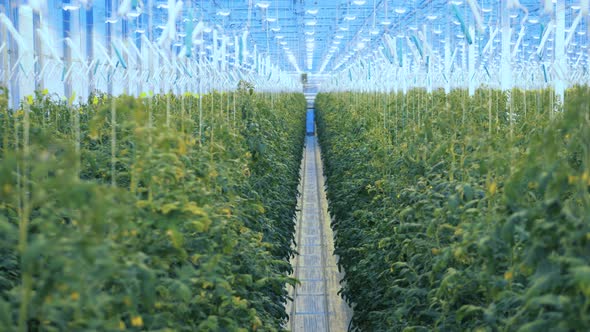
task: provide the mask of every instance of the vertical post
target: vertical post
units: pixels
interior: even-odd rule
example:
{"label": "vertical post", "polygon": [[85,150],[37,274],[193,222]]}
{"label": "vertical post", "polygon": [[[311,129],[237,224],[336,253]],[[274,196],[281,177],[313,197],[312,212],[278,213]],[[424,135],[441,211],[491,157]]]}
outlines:
{"label": "vertical post", "polygon": [[[148,0],[147,26],[145,28],[145,33],[147,38],[149,42],[153,42],[153,12],[154,0]],[[147,61],[148,75],[154,75],[155,69],[154,58],[151,54],[150,46],[146,42],[145,48],[146,52],[142,54]],[[155,92],[155,87],[153,83],[153,80],[148,77],[148,82],[152,82],[148,84],[148,89]]]}
{"label": "vertical post", "polygon": [[[93,8],[91,7],[85,11],[85,24],[86,46],[86,58],[89,66],[93,60],[94,56],[94,50],[93,46],[94,40],[94,23]],[[88,74],[88,96],[92,93],[95,88],[94,77],[94,71],[92,67]]]}
{"label": "vertical post", "polygon": [[33,32],[34,40],[33,38],[34,46],[34,50],[35,50],[34,54],[36,54],[38,58],[35,64],[34,71],[35,69],[35,89],[39,90],[43,89],[43,78],[41,75],[41,69],[42,71],[44,61],[43,56],[43,52],[41,40],[38,31],[40,29],[41,13],[35,12],[33,14]]}
{"label": "vertical post", "polygon": [[511,33],[510,26],[510,21],[508,5],[507,6],[508,0],[502,0],[501,17],[501,32],[502,36],[501,53],[500,75],[501,79],[501,89],[504,91],[509,91],[512,87],[511,65],[510,60],[510,38]]}
{"label": "vertical post", "polygon": [[70,72],[69,76],[64,78],[64,92],[65,96],[69,99],[72,94],[72,80],[68,78],[71,77],[71,68],[72,64],[71,57],[71,50],[68,44],[65,40],[66,38],[70,38],[71,13],[68,9],[63,11],[62,35],[63,43],[62,41],[63,48],[64,70],[66,73]]}
{"label": "vertical post", "polygon": [[[427,65],[426,69],[427,73],[426,79],[427,91],[429,93],[431,93],[433,89],[432,78],[432,71],[433,65],[432,67],[433,58],[431,53],[429,51],[429,55],[427,57]],[[426,27],[426,25],[423,25],[424,45],[429,45],[428,34]]]}
{"label": "vertical post", "polygon": [[[136,41],[130,40],[131,43],[135,42],[136,44],[135,45],[140,54],[137,54],[136,60],[137,66],[136,70],[137,72],[137,95],[139,96],[143,91],[143,80],[142,75],[143,69],[142,54],[141,56],[142,50],[142,39],[140,38],[136,38]],[[138,19],[137,28],[142,28],[143,26],[144,17],[142,14]]]}
{"label": "vertical post", "polygon": [[[509,0],[503,0],[501,10],[501,31],[502,35],[501,56],[500,72],[501,82],[501,88],[506,97],[506,108],[510,118],[511,130],[513,117],[511,105],[511,100],[512,78],[510,58],[511,58],[510,40],[511,36],[509,9]],[[510,133],[512,136],[512,129]]]}
{"label": "vertical post", "polygon": [[[468,75],[468,64],[467,59],[468,55],[467,46],[467,37],[465,36],[463,41],[461,43],[462,47],[461,48],[461,71],[462,81],[465,82]],[[464,84],[461,88],[465,88]]]}
{"label": "vertical post", "polygon": [[[122,16],[121,21],[122,26],[120,40],[122,44],[126,44],[128,40],[128,25],[129,27],[128,20]],[[123,84],[123,93],[125,94],[132,95],[132,89],[133,83],[131,79],[131,75],[128,72],[132,69],[129,67],[127,67],[127,82]],[[125,61],[128,65],[130,64],[129,59],[129,54],[120,50],[122,56]],[[121,48],[121,46],[118,47]]]}
{"label": "vertical post", "polygon": [[566,73],[567,63],[565,56],[565,0],[557,0],[555,13],[556,17],[556,25],[554,55],[553,61],[556,68],[557,75],[555,75],[554,85],[555,91],[555,110],[561,110],[564,100],[565,83],[564,81]]}
{"label": "vertical post", "polygon": [[[7,84],[9,84],[9,95],[11,99],[12,108],[16,110],[19,106],[20,100],[20,96],[18,74],[10,72],[11,69],[16,67],[16,63],[19,56],[19,49],[18,44],[5,30],[5,36],[7,36],[9,42],[7,46],[10,64],[7,68],[8,76]],[[8,16],[13,23],[14,27],[18,29],[19,5],[19,0],[8,0]]]}
{"label": "vertical post", "polygon": [[476,51],[475,48],[475,31],[474,27],[469,27],[469,33],[473,42],[468,47],[468,78],[469,96],[474,96],[476,83],[474,78],[475,74]]}
{"label": "vertical post", "polygon": [[451,76],[450,78],[451,70],[451,53],[450,49],[451,45],[450,46],[451,41],[450,36],[450,22],[447,22],[446,29],[445,39],[444,52],[444,74],[446,79],[445,84],[445,94],[449,94],[451,90]]}
{"label": "vertical post", "polygon": [[[106,45],[108,56],[112,58],[112,37],[113,23],[106,23]],[[107,94],[112,97],[113,94],[113,79],[114,69],[109,67],[107,77],[108,78],[107,85]],[[108,18],[112,18],[113,13],[112,4],[111,0],[105,0],[105,13]]]}
{"label": "vertical post", "polygon": [[2,63],[4,74],[2,85],[8,87],[10,80],[9,67],[10,69],[9,62],[9,54],[8,50],[10,45],[11,45],[11,39],[6,28],[3,24],[1,32],[0,37],[8,43],[7,47],[4,47],[2,53]]}
{"label": "vertical post", "polygon": [[25,48],[20,50],[19,55],[20,63],[16,70],[19,76],[19,90],[21,95],[33,95],[35,88],[35,83],[36,77],[30,77],[35,75],[34,42],[33,19],[33,10],[29,5],[21,4],[19,8],[18,17],[18,24],[14,26],[23,37],[23,44]]}

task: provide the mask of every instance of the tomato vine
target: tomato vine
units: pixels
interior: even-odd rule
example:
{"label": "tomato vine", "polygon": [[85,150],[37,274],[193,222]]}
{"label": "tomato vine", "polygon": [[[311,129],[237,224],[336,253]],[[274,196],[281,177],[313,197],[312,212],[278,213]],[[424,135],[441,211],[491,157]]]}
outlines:
{"label": "tomato vine", "polygon": [[[20,110],[9,111],[5,90],[0,95],[0,249],[0,325],[9,331],[24,323],[29,331],[88,331],[92,330],[213,331],[282,330],[287,317],[284,306],[287,296],[285,284],[295,282],[289,277],[299,170],[304,134],[305,100],[302,94],[278,94],[271,97],[240,90],[229,93],[212,92],[206,95],[166,95],[114,98],[99,94],[91,95],[86,104],[76,106],[40,92],[24,100]],[[237,111],[249,113],[247,119],[235,115]],[[19,227],[28,237],[19,237]]]}
{"label": "tomato vine", "polygon": [[590,149],[590,92],[586,86],[568,89],[563,113],[554,113],[551,101],[552,90],[527,91],[513,90],[510,99],[500,91],[480,88],[472,98],[460,89],[447,95],[441,91],[430,93],[419,89],[403,94],[330,93],[317,95],[318,128],[327,176],[327,192],[336,235],[335,243],[341,266],[346,270],[342,293],[354,307],[353,326],[362,331],[538,331],[542,330],[579,331],[590,329]]}

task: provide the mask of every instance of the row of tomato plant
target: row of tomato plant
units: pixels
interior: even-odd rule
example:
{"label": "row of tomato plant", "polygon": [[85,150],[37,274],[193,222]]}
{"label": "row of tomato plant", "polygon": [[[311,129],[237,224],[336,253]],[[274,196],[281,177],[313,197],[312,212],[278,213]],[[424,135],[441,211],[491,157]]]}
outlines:
{"label": "row of tomato plant", "polygon": [[356,330],[371,331],[590,331],[590,88],[574,87],[567,91],[563,110],[555,110],[552,90],[504,92],[482,88],[471,97],[463,89],[450,92],[413,90],[406,94],[334,93],[317,95],[318,130],[327,178],[327,191],[335,232],[335,250],[346,273],[342,293],[354,308],[353,325]]}
{"label": "row of tomato plant", "polygon": [[205,95],[118,97],[92,95],[86,103],[76,106],[69,101],[58,101],[42,92],[25,99],[19,111],[8,110],[5,89],[0,94],[0,316],[2,331],[105,331],[134,330],[165,331],[213,331],[282,330],[287,317],[284,307],[287,296],[284,284],[296,282],[289,277],[300,161],[304,135],[305,100],[302,94],[256,94],[246,88],[232,93],[212,93]]}

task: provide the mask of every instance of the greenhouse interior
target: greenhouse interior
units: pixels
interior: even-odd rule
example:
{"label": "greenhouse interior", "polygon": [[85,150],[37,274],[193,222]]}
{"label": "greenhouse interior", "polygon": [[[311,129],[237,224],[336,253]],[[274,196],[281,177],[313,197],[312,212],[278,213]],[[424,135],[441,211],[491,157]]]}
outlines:
{"label": "greenhouse interior", "polygon": [[405,331],[590,331],[590,0],[0,0],[0,331]]}

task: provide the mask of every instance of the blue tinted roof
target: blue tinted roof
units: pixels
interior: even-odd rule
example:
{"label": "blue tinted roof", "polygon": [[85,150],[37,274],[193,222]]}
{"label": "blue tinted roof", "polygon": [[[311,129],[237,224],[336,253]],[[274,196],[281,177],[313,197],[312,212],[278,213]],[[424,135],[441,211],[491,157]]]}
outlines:
{"label": "blue tinted roof", "polygon": [[[124,60],[133,47],[145,55],[145,44],[156,46],[163,57],[184,57],[200,63],[215,63],[222,72],[234,68],[264,76],[272,75],[273,70],[292,74],[305,72],[323,77],[354,76],[359,71],[350,69],[368,64],[378,71],[384,69],[375,64],[388,63],[433,72],[445,72],[445,45],[449,48],[452,62],[450,70],[467,70],[468,46],[473,44],[477,53],[474,59],[479,77],[497,77],[501,54],[501,13],[507,12],[510,27],[511,71],[517,71],[532,66],[544,74],[543,79],[550,81],[559,71],[554,65],[556,34],[560,31],[558,13],[561,4],[564,9],[564,59],[569,75],[588,65],[588,0],[505,0],[348,0],[344,1],[308,0],[195,0],[191,1],[155,0],[92,1],[88,0],[53,1],[32,0],[28,1],[1,0],[3,10],[18,30],[22,28],[16,15],[6,8],[31,7],[40,17],[55,42],[54,52],[62,56],[66,47],[61,42],[68,35],[79,48],[82,58],[89,53],[85,44],[86,32],[90,31],[101,46],[92,46],[93,58],[103,46],[115,61]],[[28,30],[24,29],[25,38],[33,39]],[[441,81],[450,79],[439,76],[432,79]],[[111,44],[115,46],[116,55],[111,53]],[[135,45],[123,47],[129,42]]]}

